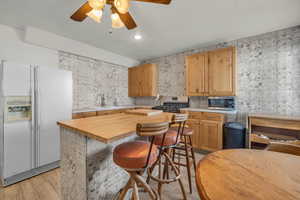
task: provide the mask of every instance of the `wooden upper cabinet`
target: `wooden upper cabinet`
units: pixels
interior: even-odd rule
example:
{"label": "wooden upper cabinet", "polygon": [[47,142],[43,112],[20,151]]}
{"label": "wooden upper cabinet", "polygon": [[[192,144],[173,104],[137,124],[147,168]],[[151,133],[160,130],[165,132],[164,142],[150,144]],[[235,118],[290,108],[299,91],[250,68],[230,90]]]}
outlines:
{"label": "wooden upper cabinet", "polygon": [[208,74],[208,54],[206,53],[202,53],[193,55],[186,57],[186,92],[187,96],[206,96],[208,92],[208,86],[207,82]]}
{"label": "wooden upper cabinet", "polygon": [[234,47],[228,47],[230,48],[218,49],[219,50],[209,52],[209,79],[208,77],[209,83],[209,95],[212,96],[235,96],[235,73],[236,55],[236,51]]}
{"label": "wooden upper cabinet", "polygon": [[218,49],[213,51],[196,54],[190,56],[186,56],[186,92],[187,96],[235,96],[235,78],[236,52],[235,47],[228,47],[230,48]]}
{"label": "wooden upper cabinet", "polygon": [[139,96],[140,86],[140,82],[138,76],[139,78],[139,69],[136,67],[132,67],[134,68],[129,68],[128,71],[128,96],[132,97]]}
{"label": "wooden upper cabinet", "polygon": [[145,64],[140,66],[134,67],[128,69],[128,96],[133,97],[154,96],[158,95],[157,94],[157,65],[153,64]]}

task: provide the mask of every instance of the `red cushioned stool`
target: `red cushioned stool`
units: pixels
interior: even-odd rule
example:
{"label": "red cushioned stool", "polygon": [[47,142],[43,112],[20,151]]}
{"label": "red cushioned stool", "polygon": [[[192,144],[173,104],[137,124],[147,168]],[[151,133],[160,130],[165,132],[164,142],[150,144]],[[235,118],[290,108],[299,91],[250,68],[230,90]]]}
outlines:
{"label": "red cushioned stool", "polygon": [[155,136],[165,135],[168,130],[169,126],[169,122],[164,122],[162,123],[140,124],[137,125],[137,135],[151,137],[151,142],[143,141],[136,141],[128,142],[118,145],[114,150],[113,155],[113,159],[116,164],[128,172],[130,176],[129,180],[125,186],[121,191],[118,199],[123,200],[125,197],[129,189],[131,188],[133,189],[132,198],[135,199],[139,199],[138,187],[142,187],[147,191],[149,195],[152,200],[160,199],[160,198],[156,191],[151,188],[146,182],[143,178],[142,175],[148,167],[152,166],[157,160],[158,156],[158,149],[154,142]]}
{"label": "red cushioned stool", "polygon": [[[148,168],[148,173],[147,184],[151,179],[158,182],[158,193],[161,198],[162,188],[163,184],[168,184],[174,182],[178,182],[180,186],[182,194],[184,199],[188,199],[187,198],[181,178],[180,171],[171,158],[171,152],[173,148],[179,146],[181,135],[182,137],[181,127],[187,118],[187,114],[174,114],[172,120],[172,124],[177,124],[179,129],[170,128],[165,135],[159,136],[154,137],[154,143],[159,149],[159,153],[158,160],[151,166],[153,167]],[[157,166],[158,170],[158,175],[153,175],[154,170]],[[170,172],[174,172],[173,178],[170,176]]]}

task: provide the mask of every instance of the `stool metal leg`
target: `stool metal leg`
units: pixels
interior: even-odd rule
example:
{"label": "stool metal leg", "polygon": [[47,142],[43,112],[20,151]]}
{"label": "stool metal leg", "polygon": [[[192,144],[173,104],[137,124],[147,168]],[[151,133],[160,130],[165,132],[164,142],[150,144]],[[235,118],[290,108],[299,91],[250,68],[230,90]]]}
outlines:
{"label": "stool metal leg", "polygon": [[133,178],[131,182],[133,183],[131,183],[133,188],[132,197],[133,200],[139,200],[139,197],[137,184],[135,180]]}
{"label": "stool metal leg", "polygon": [[168,154],[165,154],[166,159],[167,159],[171,166],[174,170],[175,175],[178,177],[179,177],[178,180],[180,186],[184,199],[185,200],[187,200],[187,198],[185,190],[183,184],[181,180],[180,174],[174,163],[172,161]]}
{"label": "stool metal leg", "polygon": [[194,169],[194,170],[196,174],[196,162],[194,150],[192,140],[190,135],[189,138],[189,144],[190,142],[192,156]]}
{"label": "stool metal leg", "polygon": [[130,175],[130,179],[120,193],[118,200],[124,200],[125,197],[129,189],[133,188],[131,199],[134,200],[139,200],[139,193],[138,188],[141,187],[149,194],[151,200],[160,200],[160,198],[156,191],[151,188],[150,185],[149,186],[140,174],[136,172],[132,172],[128,171],[128,172]]}
{"label": "stool metal leg", "polygon": [[143,188],[148,192],[152,200],[158,200],[160,199],[158,194],[156,194],[154,190],[151,188],[141,176],[137,174],[133,174],[133,178],[137,181],[136,182],[140,183]]}
{"label": "stool metal leg", "polygon": [[187,199],[186,193],[182,182],[181,180],[181,176],[179,172],[179,170],[175,165],[167,152],[163,151],[161,155],[157,158],[160,160],[162,160],[163,156],[165,158],[165,162],[169,162],[168,163],[173,171],[174,171],[176,177],[175,178],[167,179],[162,179],[161,176],[156,177],[152,176],[153,169],[151,172],[151,168],[148,169],[148,173],[149,177],[157,182],[158,182],[158,194],[161,198],[161,193],[162,185],[165,184],[173,182],[178,181],[179,184],[182,192],[183,198],[185,200]]}
{"label": "stool metal leg", "polygon": [[184,137],[185,155],[186,153],[185,158],[186,156],[186,161],[188,176],[189,185],[190,193],[192,193],[192,185],[191,176],[190,163],[189,148],[187,143],[187,139],[188,138]]}
{"label": "stool metal leg", "polygon": [[130,188],[131,188],[131,184],[132,178],[131,176],[129,180],[123,189],[122,190],[120,194],[119,199],[122,200],[126,197],[125,196]]}

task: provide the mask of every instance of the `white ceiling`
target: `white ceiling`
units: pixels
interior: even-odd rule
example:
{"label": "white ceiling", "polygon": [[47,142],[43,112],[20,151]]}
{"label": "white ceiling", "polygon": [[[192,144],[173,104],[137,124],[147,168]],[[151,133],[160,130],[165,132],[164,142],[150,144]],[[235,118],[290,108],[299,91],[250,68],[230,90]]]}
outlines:
{"label": "white ceiling", "polygon": [[[104,23],[98,24],[89,19],[82,23],[74,22],[68,18],[79,6],[85,2],[84,0],[0,0],[0,23],[17,27],[23,28],[27,26],[33,26],[63,36],[90,44],[97,47],[111,51],[118,54],[141,60],[167,55],[188,49],[202,46],[211,42],[220,41],[226,41],[258,34],[292,26],[300,25],[300,0],[173,0],[170,6],[137,2],[132,2],[131,12],[139,26],[138,28],[130,31],[126,29],[114,29],[112,34],[109,34],[110,26],[109,9],[106,7]],[[139,41],[134,41],[133,36],[136,32],[140,32],[143,36],[143,40]]]}

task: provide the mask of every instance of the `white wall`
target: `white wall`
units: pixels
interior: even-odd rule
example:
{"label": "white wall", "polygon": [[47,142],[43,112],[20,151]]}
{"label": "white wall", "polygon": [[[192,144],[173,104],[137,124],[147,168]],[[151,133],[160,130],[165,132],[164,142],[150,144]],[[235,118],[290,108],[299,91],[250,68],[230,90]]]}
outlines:
{"label": "white wall", "polygon": [[122,66],[129,67],[135,66],[141,63],[134,59],[120,55],[114,53],[109,51],[92,46],[82,42],[77,41],[64,37],[45,31],[32,27],[27,27],[25,36],[24,40],[28,43],[34,44],[40,46],[45,47],[56,50],[59,50],[91,58]]}
{"label": "white wall", "polygon": [[42,66],[53,67],[58,67],[58,53],[57,51],[28,44],[23,41],[24,36],[26,31],[3,25],[0,25],[0,59],[14,61],[26,64],[34,64]]}
{"label": "white wall", "polygon": [[24,30],[0,24],[0,59],[14,61],[26,64],[34,64],[42,66],[53,67],[58,67],[59,65],[58,51],[62,51],[71,53],[103,61],[121,66],[127,67],[131,67],[139,64],[140,62],[136,60],[123,56],[101,49],[67,38],[48,32],[31,27],[28,27]]}

